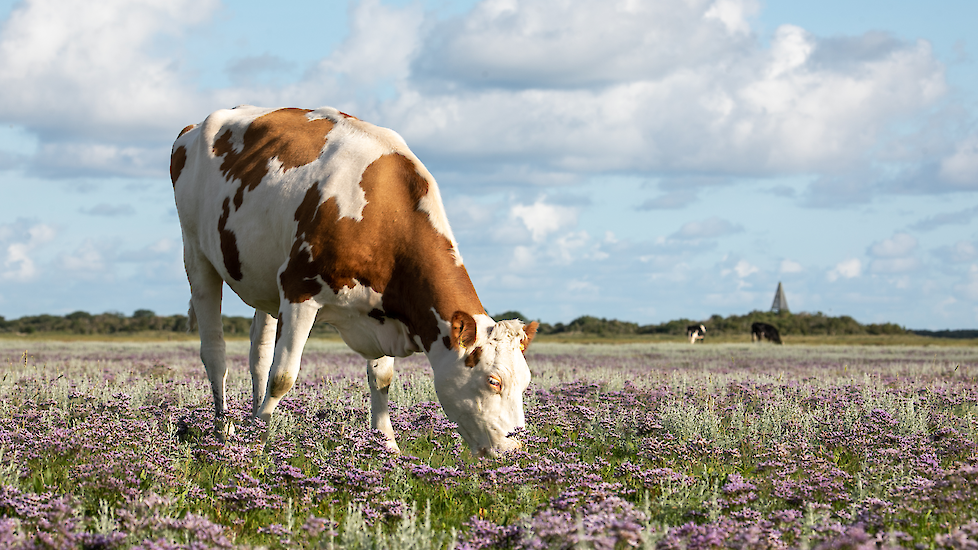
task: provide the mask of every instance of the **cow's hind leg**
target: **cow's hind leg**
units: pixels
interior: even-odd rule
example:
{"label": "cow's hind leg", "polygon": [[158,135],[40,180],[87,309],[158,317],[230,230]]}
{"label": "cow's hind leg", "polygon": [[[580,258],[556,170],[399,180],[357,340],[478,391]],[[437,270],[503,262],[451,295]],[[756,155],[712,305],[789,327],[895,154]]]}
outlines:
{"label": "cow's hind leg", "polygon": [[227,418],[226,395],[226,381],[227,371],[226,352],[221,315],[223,280],[207,260],[198,260],[188,256],[186,260],[188,276],[191,287],[191,312],[196,318],[200,340],[200,356],[206,370],[213,394],[215,417],[214,426],[215,436],[222,442],[234,431],[232,422]]}
{"label": "cow's hind leg", "polygon": [[390,419],[389,406],[389,387],[394,373],[393,364],[394,358],[386,356],[368,362],[367,375],[371,398],[371,427],[384,433],[386,437],[386,448],[393,452],[400,453]]}
{"label": "cow's hind leg", "polygon": [[275,337],[278,321],[272,316],[260,310],[256,310],[250,333],[251,343],[249,361],[253,389],[252,398],[252,415],[257,416],[261,405],[265,397],[270,368],[274,357],[275,345]]}
{"label": "cow's hind leg", "polygon": [[310,301],[299,303],[289,303],[283,299],[278,321],[280,325],[273,359],[266,386],[265,394],[256,416],[267,422],[278,403],[295,383],[299,370],[302,351],[314,323],[319,307]]}

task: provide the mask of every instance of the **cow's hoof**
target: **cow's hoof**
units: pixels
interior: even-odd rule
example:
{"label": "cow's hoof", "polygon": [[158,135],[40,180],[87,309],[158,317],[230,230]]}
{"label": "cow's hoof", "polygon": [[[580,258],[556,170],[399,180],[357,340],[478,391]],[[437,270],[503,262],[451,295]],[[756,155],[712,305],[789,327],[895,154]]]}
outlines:
{"label": "cow's hoof", "polygon": [[228,437],[232,436],[235,433],[233,420],[229,419],[222,419],[215,419],[214,430],[215,436],[221,443],[225,443]]}
{"label": "cow's hoof", "polygon": [[397,445],[396,441],[390,440],[386,440],[385,447],[388,452],[399,455],[401,454],[401,450],[400,450],[398,445]]}

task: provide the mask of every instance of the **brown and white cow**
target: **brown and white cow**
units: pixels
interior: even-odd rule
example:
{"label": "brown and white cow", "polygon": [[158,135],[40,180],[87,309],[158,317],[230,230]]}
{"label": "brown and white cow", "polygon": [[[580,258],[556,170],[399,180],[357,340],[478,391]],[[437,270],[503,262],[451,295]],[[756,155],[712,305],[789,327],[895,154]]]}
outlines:
{"label": "brown and white cow", "polygon": [[526,325],[517,320],[496,322],[486,314],[459,254],[435,180],[398,134],[330,108],[310,110],[239,107],[214,112],[200,124],[185,128],[174,143],[171,158],[171,176],[183,235],[185,264],[191,288],[191,315],[196,317],[201,339],[201,358],[210,379],[215,405],[215,432],[221,440],[234,430],[226,418],[225,380],[227,371],[221,317],[222,283],[256,309],[251,331],[250,365],[253,387],[253,415],[266,421],[297,378],[302,350],[315,320],[332,324],[350,347],[368,360],[367,374],[371,395],[371,426],[385,433],[390,450],[398,450],[388,411],[388,390],[393,374],[393,358],[425,352],[433,369],[435,389],[444,410],[474,453],[491,455],[520,447],[508,434],[525,425],[522,397],[531,377],[523,353],[536,333],[537,323]]}

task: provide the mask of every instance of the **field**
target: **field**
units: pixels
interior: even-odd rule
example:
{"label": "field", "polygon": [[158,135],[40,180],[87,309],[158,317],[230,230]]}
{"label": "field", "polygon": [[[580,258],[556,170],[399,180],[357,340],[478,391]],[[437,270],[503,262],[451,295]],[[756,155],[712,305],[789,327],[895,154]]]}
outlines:
{"label": "field", "polygon": [[0,548],[170,549],[181,548],[648,548],[978,548],[978,347],[957,347],[624,343],[611,346],[536,342],[527,356],[534,378],[526,396],[528,428],[521,435],[525,450],[497,459],[472,459],[437,404],[424,356],[401,359],[391,394],[402,456],[384,453],[381,437],[369,430],[365,362],[334,341],[310,341],[298,384],[278,408],[267,447],[257,441],[261,426],[245,422],[250,404],[246,342],[231,342],[230,398],[239,430],[223,447],[210,435],[212,400],[193,342],[66,342],[2,339],[0,349]]}

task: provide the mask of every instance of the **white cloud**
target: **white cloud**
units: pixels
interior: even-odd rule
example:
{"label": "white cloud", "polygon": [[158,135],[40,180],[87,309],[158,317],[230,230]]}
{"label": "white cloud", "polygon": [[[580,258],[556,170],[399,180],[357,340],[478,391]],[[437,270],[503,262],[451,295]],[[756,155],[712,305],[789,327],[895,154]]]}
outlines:
{"label": "white cloud", "polygon": [[[798,27],[783,26],[766,49],[720,13],[751,12],[749,2],[688,2],[680,0],[613,5],[599,0],[551,0],[529,3],[481,3],[470,13],[435,25],[418,52],[412,75],[399,97],[381,107],[386,117],[413,143],[444,156],[520,163],[531,157],[538,169],[598,172],[615,170],[716,172],[726,174],[824,173],[847,169],[878,153],[881,136],[894,121],[922,112],[946,91],[943,69],[926,42],[905,42],[868,35],[841,41],[818,38]],[[671,207],[690,198],[677,196],[649,202],[651,208]]]}
{"label": "white cloud", "polygon": [[316,67],[316,72],[329,79],[330,75],[340,74],[351,84],[360,88],[372,86],[385,81],[396,81],[409,77],[410,63],[419,45],[423,13],[418,4],[399,9],[381,4],[378,0],[364,0],[352,6],[348,38]]}
{"label": "white cloud", "polygon": [[735,265],[734,270],[737,274],[739,278],[744,278],[752,274],[759,272],[759,268],[751,264],[745,260],[741,260]]}
{"label": "white cloud", "polygon": [[912,253],[916,248],[918,243],[915,237],[905,233],[896,233],[893,237],[872,244],[868,252],[873,256],[880,258],[895,258],[904,257]]}
{"label": "white cloud", "polygon": [[172,115],[183,115],[194,102],[193,89],[171,57],[173,52],[160,52],[158,39],[166,35],[179,36],[188,26],[204,22],[218,6],[218,0],[108,0],[96,3],[80,3],[67,0],[28,0],[16,5],[0,31],[0,78],[4,83],[0,96],[0,117],[38,130],[90,136],[112,130],[125,130],[130,135],[139,129],[168,129],[175,124]]}
{"label": "white cloud", "polygon": [[14,223],[0,225],[0,247],[3,251],[3,263],[0,272],[0,280],[19,282],[26,282],[36,279],[39,275],[39,271],[32,253],[38,248],[54,239],[57,233],[54,227],[45,224],[33,222],[26,220],[18,220]]}
{"label": "white cloud", "polygon": [[830,282],[833,282],[841,278],[848,279],[859,277],[862,271],[862,262],[857,258],[849,258],[837,264],[833,269],[828,272],[827,277]]}
{"label": "white cloud", "polygon": [[575,225],[577,221],[578,209],[573,207],[544,203],[545,198],[541,198],[531,205],[516,204],[511,209],[511,218],[520,220],[530,232],[534,242],[542,242],[550,234],[565,228]]}
{"label": "white cloud", "polygon": [[787,259],[783,259],[780,265],[780,272],[784,274],[799,273],[803,272],[803,268],[801,264],[797,262]]}
{"label": "white cloud", "polygon": [[978,188],[978,134],[969,136],[958,144],[953,154],[941,160],[940,165],[940,175],[944,178],[957,186],[965,188]]}
{"label": "white cloud", "polygon": [[747,34],[751,31],[749,23],[745,20],[747,16],[752,15],[757,11],[758,7],[756,2],[732,0],[716,0],[703,16],[708,19],[712,18],[721,21],[731,34]]}
{"label": "white cloud", "polygon": [[902,273],[916,270],[921,266],[921,262],[913,255],[918,245],[917,239],[906,233],[896,233],[890,238],[872,244],[868,250],[868,254],[874,257],[870,266],[871,272],[889,274]]}
{"label": "white cloud", "polygon": [[80,246],[70,252],[62,253],[57,261],[58,267],[66,274],[83,280],[108,279],[114,279],[114,274],[110,267],[110,256],[116,247],[109,243],[98,243],[92,239],[85,239]]}

